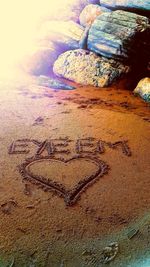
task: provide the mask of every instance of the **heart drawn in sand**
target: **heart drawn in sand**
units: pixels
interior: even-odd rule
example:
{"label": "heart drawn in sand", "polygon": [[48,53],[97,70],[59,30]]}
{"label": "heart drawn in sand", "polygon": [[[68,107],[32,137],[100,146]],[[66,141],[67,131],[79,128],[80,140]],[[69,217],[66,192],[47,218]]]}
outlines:
{"label": "heart drawn in sand", "polygon": [[87,157],[75,157],[68,160],[59,159],[53,158],[47,158],[43,157],[45,158],[40,158],[28,160],[20,166],[20,172],[23,177],[33,183],[36,184],[44,190],[46,191],[53,190],[59,195],[64,198],[66,205],[71,205],[75,203],[82,192],[90,185],[94,182],[100,177],[107,173],[108,169],[108,165],[104,162],[99,160]]}

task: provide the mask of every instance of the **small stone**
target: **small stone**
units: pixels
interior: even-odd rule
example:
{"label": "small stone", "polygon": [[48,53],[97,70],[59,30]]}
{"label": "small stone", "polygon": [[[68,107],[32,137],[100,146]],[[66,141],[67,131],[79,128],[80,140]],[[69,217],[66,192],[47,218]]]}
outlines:
{"label": "small stone", "polygon": [[150,102],[150,78],[147,77],[141,80],[140,81],[134,91],[134,94],[137,95],[141,96],[141,98],[147,102]]}
{"label": "small stone", "polygon": [[109,245],[110,246],[105,247],[103,251],[102,252],[102,256],[100,262],[106,264],[110,262],[115,258],[118,253],[119,249],[119,246],[117,242],[114,242]]}
{"label": "small stone", "polygon": [[69,90],[74,90],[75,88],[76,87],[67,84],[51,77],[46,76],[42,75],[40,76],[39,77],[37,83],[38,81],[38,85],[45,87],[47,87],[53,89]]}

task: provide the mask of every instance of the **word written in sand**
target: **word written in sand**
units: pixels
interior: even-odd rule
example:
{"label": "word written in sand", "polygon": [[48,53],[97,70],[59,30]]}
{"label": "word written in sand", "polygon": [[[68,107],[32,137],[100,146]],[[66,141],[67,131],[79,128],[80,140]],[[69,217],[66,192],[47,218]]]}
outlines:
{"label": "word written in sand", "polygon": [[74,153],[78,155],[91,155],[95,155],[104,153],[108,149],[118,149],[124,154],[127,156],[131,156],[131,151],[127,141],[123,140],[124,141],[108,142],[100,139],[98,140],[94,138],[91,137],[74,140],[72,140],[67,137],[66,138],[48,139],[41,141],[33,139],[19,139],[15,141],[13,141],[9,148],[8,153],[11,154],[27,154],[32,153],[36,156],[39,157],[44,155],[45,156],[49,156],[49,157],[53,156],[57,154],[67,154]]}
{"label": "word written in sand", "polygon": [[49,157],[45,158],[45,157],[37,159],[33,158],[25,161],[21,166],[20,164],[19,170],[24,180],[27,180],[41,188],[45,191],[50,191],[54,192],[58,195],[64,199],[66,205],[70,206],[76,203],[80,196],[85,190],[108,172],[109,166],[103,161],[84,156],[78,156],[69,159],[69,160],[60,159],[52,157],[50,159]]}

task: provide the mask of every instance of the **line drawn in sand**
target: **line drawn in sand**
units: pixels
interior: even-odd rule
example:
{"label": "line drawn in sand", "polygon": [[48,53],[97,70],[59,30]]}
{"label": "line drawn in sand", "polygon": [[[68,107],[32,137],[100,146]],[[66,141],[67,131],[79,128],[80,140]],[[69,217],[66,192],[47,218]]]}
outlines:
{"label": "line drawn in sand", "polygon": [[103,154],[108,149],[115,150],[119,150],[126,156],[130,157],[132,154],[131,150],[128,144],[128,140],[122,140],[113,142],[109,142],[104,140],[98,139],[98,140],[92,137],[82,138],[80,138],[76,140],[72,140],[67,137],[64,138],[61,137],[53,139],[48,139],[41,141],[33,139],[19,139],[12,142],[8,149],[8,154],[12,155],[23,154],[28,154],[32,151],[32,146],[34,146],[34,155],[37,156],[42,156],[43,152],[47,154],[47,156],[52,156],[60,154],[64,154],[66,155],[71,153],[72,152],[72,148],[69,143],[72,143],[76,154],[79,155],[91,154],[89,155]]}
{"label": "line drawn in sand", "polygon": [[109,165],[103,161],[96,159],[92,157],[87,157],[77,156],[69,159],[70,160],[65,160],[61,158],[49,157],[32,158],[28,159],[22,164],[19,167],[20,174],[22,175],[24,180],[27,180],[41,188],[45,191],[52,191],[56,193],[61,197],[63,197],[66,205],[70,206],[76,203],[79,198],[84,191],[101,177],[108,173]]}

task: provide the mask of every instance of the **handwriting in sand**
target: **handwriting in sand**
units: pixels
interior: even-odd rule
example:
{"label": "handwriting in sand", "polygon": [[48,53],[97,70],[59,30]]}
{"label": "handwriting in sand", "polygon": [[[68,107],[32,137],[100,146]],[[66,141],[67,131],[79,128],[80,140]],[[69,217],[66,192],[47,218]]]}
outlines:
{"label": "handwriting in sand", "polygon": [[31,151],[37,156],[42,156],[44,152],[47,156],[53,156],[56,154],[69,154],[73,152],[78,155],[85,154],[95,155],[104,153],[108,149],[118,149],[124,154],[127,156],[131,156],[131,152],[130,148],[128,144],[128,141],[124,140],[112,142],[105,141],[100,139],[98,140],[92,137],[78,139],[76,140],[72,140],[67,137],[63,138],[59,137],[61,138],[52,139],[48,139],[41,141],[33,139],[20,139],[13,141],[9,147],[8,153],[13,155],[18,154],[27,154],[31,153]]}
{"label": "handwriting in sand", "polygon": [[[24,180],[27,180],[41,188],[45,191],[52,191],[64,198],[65,204],[70,206],[76,203],[80,196],[87,188],[89,186],[94,183],[101,177],[108,173],[109,166],[106,162],[102,161],[97,158],[98,155],[110,150],[116,149],[120,151],[127,156],[131,156],[131,151],[127,141],[124,140],[112,142],[105,141],[100,139],[98,140],[92,137],[76,139],[77,140],[72,140],[68,137],[64,138],[60,138],[54,139],[48,139],[41,141],[33,139],[20,139],[13,141],[9,147],[8,153],[11,155],[25,154],[26,155],[33,155],[27,159],[19,166],[19,170]],[[32,171],[32,167],[36,165],[35,170],[37,170],[39,165],[43,167],[39,169],[42,170],[48,165],[51,169],[53,164],[57,165],[57,169],[61,164],[61,168],[65,168],[66,172],[68,164],[74,164],[74,169],[76,165],[78,165],[75,172],[79,180],[74,185],[71,189],[70,189],[65,186],[63,181],[58,181],[49,173],[48,179],[45,174],[41,175],[38,169],[38,173]],[[84,165],[90,166],[92,163],[93,169],[87,174],[82,176],[80,165],[84,160]],[[72,153],[76,155],[73,157],[69,157],[69,160],[64,159],[64,155],[69,155]],[[60,157],[61,154],[61,158],[58,158],[57,155]]]}

